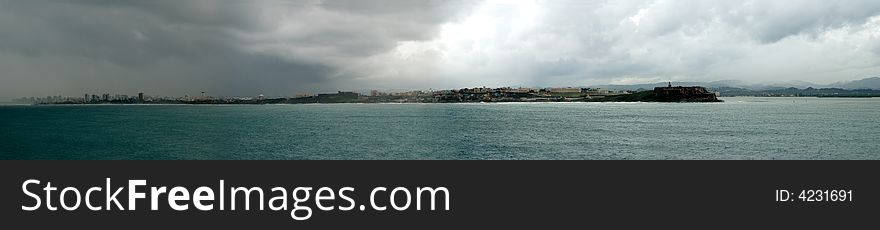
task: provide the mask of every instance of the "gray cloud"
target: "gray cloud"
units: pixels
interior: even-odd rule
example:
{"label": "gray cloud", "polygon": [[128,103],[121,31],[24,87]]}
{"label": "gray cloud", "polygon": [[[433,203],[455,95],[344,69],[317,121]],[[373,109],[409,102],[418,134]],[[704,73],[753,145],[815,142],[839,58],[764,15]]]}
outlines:
{"label": "gray cloud", "polygon": [[577,0],[532,1],[528,0],[440,1],[385,0],[381,1],[342,0],[184,1],[133,1],[83,0],[79,1],[0,1],[0,98],[37,95],[75,95],[106,92],[134,93],[142,90],[151,94],[180,95],[204,91],[226,95],[290,95],[297,92],[366,89],[388,89],[515,85],[544,86],[642,82],[660,80],[690,80],[805,81],[832,82],[877,75],[880,64],[880,2],[869,0],[831,1],[809,0],[766,1],[636,0],[605,1]]}
{"label": "gray cloud", "polygon": [[[829,1],[807,0],[771,1],[713,1],[691,0],[664,1],[660,0],[586,1],[539,1],[534,6],[520,0],[514,3],[499,1],[485,5],[476,11],[491,17],[474,17],[460,25],[464,31],[476,24],[487,24],[482,28],[498,28],[487,34],[441,42],[443,47],[457,47],[446,55],[476,63],[491,62],[489,65],[447,69],[445,75],[473,85],[513,83],[544,85],[565,85],[644,82],[662,80],[715,80],[732,79],[762,82],[806,80],[824,83],[873,76],[880,72],[880,58],[871,49],[880,39],[880,1]],[[442,66],[454,66],[455,60],[447,60]],[[517,69],[524,66],[530,71]]]}
{"label": "gray cloud", "polygon": [[0,1],[0,61],[0,68],[6,70],[1,79],[6,83],[0,85],[0,97],[65,94],[80,95],[84,91],[94,93],[109,91],[133,94],[139,91],[175,95],[207,91],[225,95],[251,95],[262,93],[273,95],[291,95],[295,92],[344,88],[334,76],[350,62],[385,52],[401,41],[431,39],[437,32],[437,26],[459,13],[464,3],[448,1],[372,1],[366,5],[359,1],[94,1]]}

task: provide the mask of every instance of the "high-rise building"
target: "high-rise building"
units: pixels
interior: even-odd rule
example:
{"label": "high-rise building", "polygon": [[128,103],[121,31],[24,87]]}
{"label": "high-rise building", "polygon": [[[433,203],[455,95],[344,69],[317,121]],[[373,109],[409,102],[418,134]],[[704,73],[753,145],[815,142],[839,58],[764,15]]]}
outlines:
{"label": "high-rise building", "polygon": [[138,94],[138,100],[140,101],[144,101],[144,93],[140,92]]}

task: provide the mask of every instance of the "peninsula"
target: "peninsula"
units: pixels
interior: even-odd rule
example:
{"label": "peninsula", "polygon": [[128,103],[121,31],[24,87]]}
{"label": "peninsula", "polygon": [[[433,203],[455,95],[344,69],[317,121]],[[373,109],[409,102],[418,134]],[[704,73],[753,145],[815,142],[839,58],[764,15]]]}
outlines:
{"label": "peninsula", "polygon": [[194,97],[186,96],[177,98],[159,97],[149,97],[140,92],[136,98],[125,95],[114,95],[104,94],[100,96],[85,94],[82,98],[63,97],[57,96],[41,98],[21,98],[18,102],[37,104],[298,104],[321,103],[462,103],[485,102],[721,102],[717,97],[716,93],[711,92],[704,87],[696,86],[674,86],[670,83],[667,87],[656,87],[652,90],[627,91],[618,91],[596,88],[581,88],[577,87],[555,88],[513,88],[509,87],[497,88],[467,88],[448,90],[424,91],[413,91],[398,93],[387,93],[374,90],[368,95],[352,92],[343,92],[319,94],[303,94],[292,97],[286,97],[268,98],[262,95],[255,97],[234,97],[228,98],[205,96]]}

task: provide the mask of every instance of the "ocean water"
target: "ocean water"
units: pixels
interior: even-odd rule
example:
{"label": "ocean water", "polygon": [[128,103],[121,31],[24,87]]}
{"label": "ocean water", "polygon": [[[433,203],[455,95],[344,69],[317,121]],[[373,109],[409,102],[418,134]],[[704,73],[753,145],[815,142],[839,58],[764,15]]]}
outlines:
{"label": "ocean water", "polygon": [[318,104],[296,105],[104,105],[0,106],[0,159],[469,159],[880,159],[880,99],[862,98],[724,98],[725,103],[484,103],[462,104]]}

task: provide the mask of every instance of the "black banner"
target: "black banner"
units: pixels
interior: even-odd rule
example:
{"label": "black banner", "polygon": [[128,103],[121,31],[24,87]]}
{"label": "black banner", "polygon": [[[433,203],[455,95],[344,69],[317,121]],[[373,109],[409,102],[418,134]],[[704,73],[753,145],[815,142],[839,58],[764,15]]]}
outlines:
{"label": "black banner", "polygon": [[[692,228],[741,227],[757,228],[786,227],[834,228],[864,226],[874,223],[880,191],[876,178],[880,163],[875,161],[0,161],[2,180],[0,211],[5,226],[33,229],[64,227],[108,229],[129,228],[313,228],[381,228],[400,229],[503,228],[688,227]],[[134,190],[145,197],[134,200],[134,210],[129,210],[129,182],[143,180]],[[261,189],[265,197],[260,198],[256,190],[248,197],[243,189],[231,197],[231,188]],[[193,199],[197,196],[204,198],[210,189],[214,199],[202,199],[200,207],[214,206],[209,210],[200,210]],[[179,187],[174,205],[187,210],[176,210],[168,200],[174,187]],[[107,192],[120,189],[113,202],[107,203]],[[309,197],[295,205],[295,189],[301,196],[309,192]],[[301,208],[295,219],[291,211],[295,207],[312,209],[309,214]],[[220,210],[220,192],[224,193],[224,210]],[[154,199],[152,189],[165,190]],[[284,210],[271,210],[270,206],[284,206]],[[85,193],[93,188],[87,205]],[[64,204],[59,200],[65,187]],[[231,202],[236,202],[236,210],[231,210]],[[50,184],[56,190],[43,190]],[[51,212],[47,204],[58,209]],[[431,201],[437,207],[430,211]],[[321,205],[315,200],[320,195]]]}

